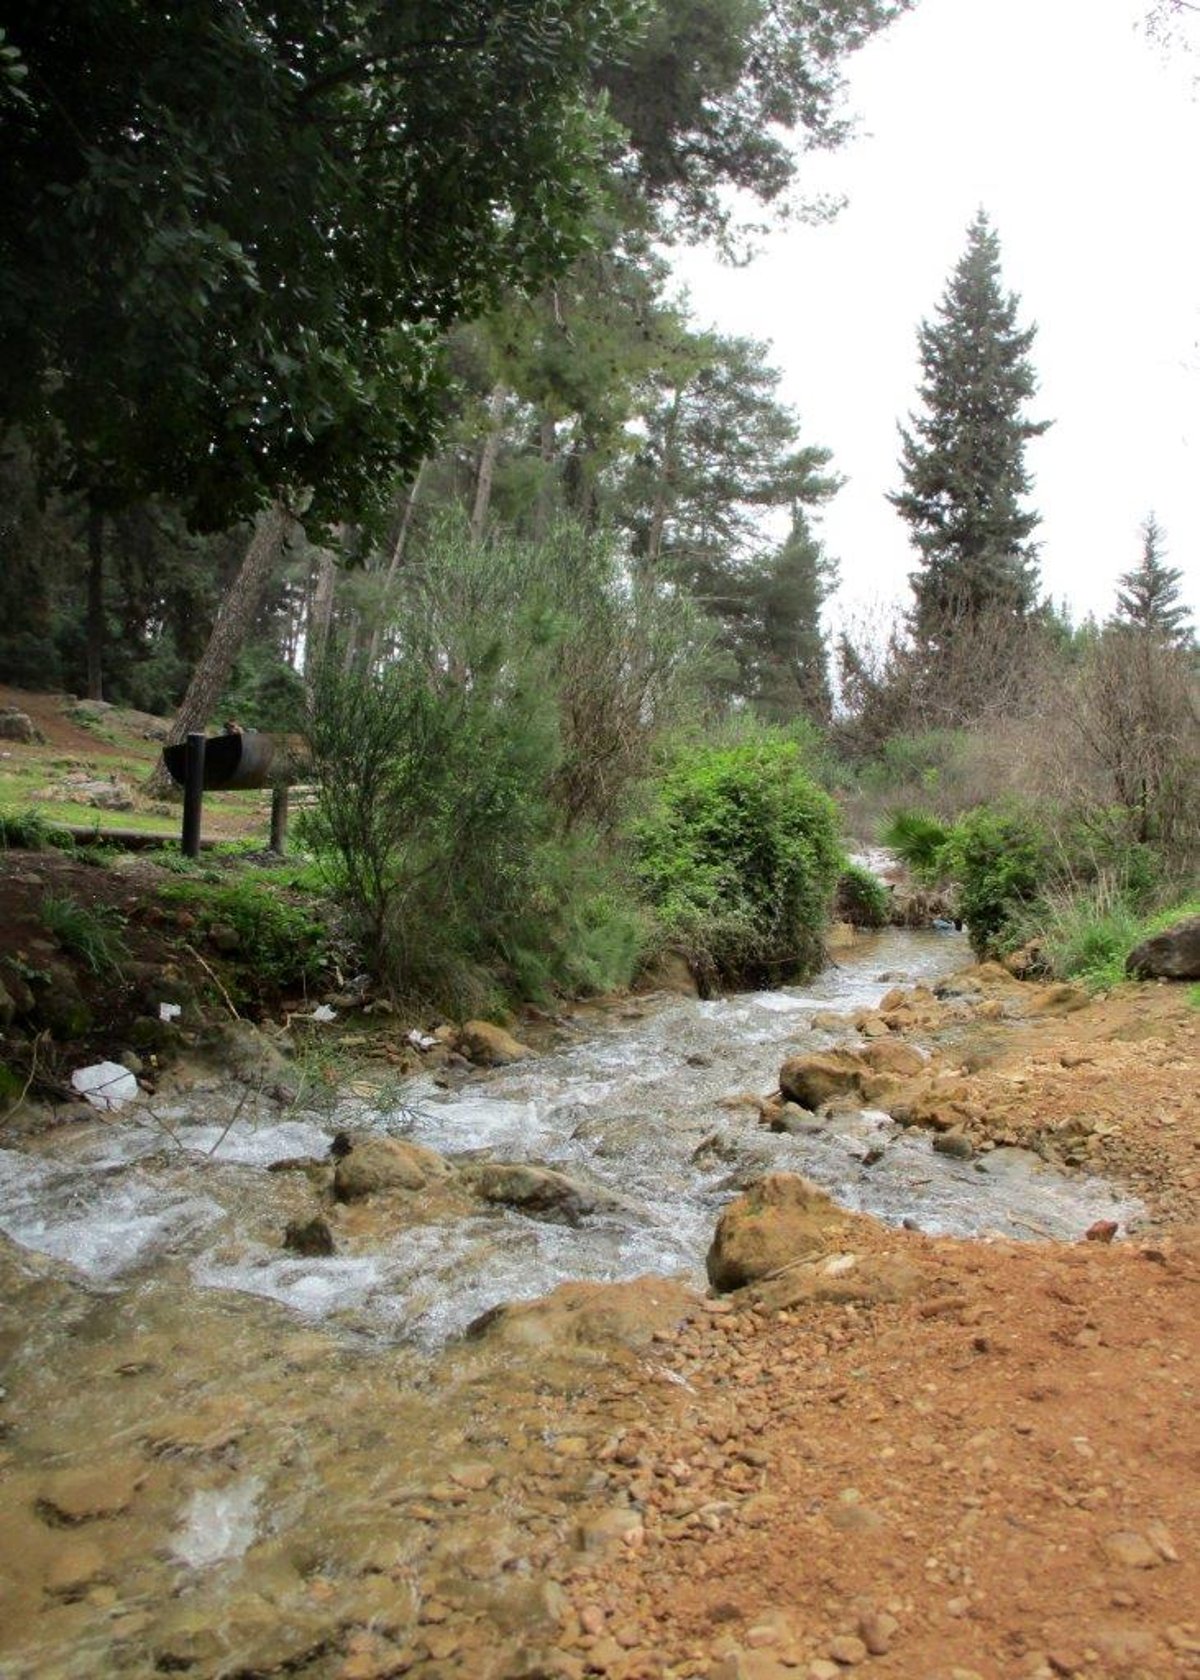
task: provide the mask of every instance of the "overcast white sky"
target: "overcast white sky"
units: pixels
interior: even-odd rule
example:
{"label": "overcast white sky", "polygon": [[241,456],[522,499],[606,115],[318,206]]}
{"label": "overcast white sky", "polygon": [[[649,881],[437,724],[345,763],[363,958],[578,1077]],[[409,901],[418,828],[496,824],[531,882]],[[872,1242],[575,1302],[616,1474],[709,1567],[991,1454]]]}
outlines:
{"label": "overcast white sky", "polygon": [[806,441],[826,445],[848,482],[821,522],[827,550],[842,562],[841,612],[904,594],[913,559],[903,525],[883,496],[898,485],[896,424],[917,403],[916,327],[935,308],[978,206],[986,208],[1000,237],[1005,285],[1022,299],[1021,321],[1039,326],[1032,356],[1041,381],[1032,416],[1054,420],[1053,429],[1029,445],[1044,586],[1078,616],[1112,610],[1116,578],[1140,556],[1138,526],[1151,508],[1166,531],[1169,563],[1184,570],[1186,600],[1200,608],[1200,94],[1200,56],[1165,58],[1134,26],[1146,8],[1137,0],[920,0],[915,10],[849,62],[849,105],[861,117],[859,136],[838,154],[805,162],[808,185],[848,194],[849,204],[832,226],[787,228],[770,235],[749,267],[731,271],[703,253],[686,253],[677,264],[700,322],[771,340],[787,398],[800,410]]}

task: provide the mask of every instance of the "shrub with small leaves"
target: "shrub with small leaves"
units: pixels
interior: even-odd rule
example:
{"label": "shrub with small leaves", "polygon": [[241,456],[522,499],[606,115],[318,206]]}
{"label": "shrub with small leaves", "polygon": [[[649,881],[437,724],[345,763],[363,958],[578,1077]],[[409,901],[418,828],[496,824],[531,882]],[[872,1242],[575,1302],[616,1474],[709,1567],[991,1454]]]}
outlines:
{"label": "shrub with small leaves", "polygon": [[831,902],[843,859],[838,838],[836,807],[807,773],[798,744],[765,731],[758,737],[730,747],[696,747],[682,753],[662,778],[653,810],[635,827],[636,868],[641,885],[669,940],[684,948],[694,969],[714,982],[754,982],[810,972],[820,964]]}

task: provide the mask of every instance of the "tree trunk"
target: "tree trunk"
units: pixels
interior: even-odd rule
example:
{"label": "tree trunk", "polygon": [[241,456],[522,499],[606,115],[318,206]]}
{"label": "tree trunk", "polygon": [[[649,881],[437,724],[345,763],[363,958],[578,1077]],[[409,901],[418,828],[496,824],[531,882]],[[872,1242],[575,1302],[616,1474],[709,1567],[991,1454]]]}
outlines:
{"label": "tree trunk", "polygon": [[647,568],[652,571],[657,568],[661,555],[665,531],[665,523],[675,475],[678,421],[682,399],[682,387],[677,387],[664,429],[663,453],[647,544]]}
{"label": "tree trunk", "polygon": [[332,623],[337,571],[335,556],[331,550],[322,548],[317,551],[317,566],[316,579],[310,602],[306,629],[304,663],[304,676],[307,684],[311,684],[317,666],[327,647]]}
{"label": "tree trunk", "polygon": [[182,703],[169,732],[168,743],[182,742],[190,731],[204,729],[215,710],[268,583],[279,562],[290,517],[280,502],[274,501],[257,515],[254,530],[241,566],[222,601],[207,646],[194,671]]}
{"label": "tree trunk", "polygon": [[489,404],[489,428],[482,450],[470,523],[470,533],[473,540],[478,541],[482,538],[490,502],[496,464],[502,439],[503,414],[508,393],[503,383],[497,383],[492,392]]}
{"label": "tree trunk", "polygon": [[93,700],[103,700],[103,676],[102,663],[105,633],[103,592],[104,532],[104,513],[93,503],[89,509],[87,528],[88,570],[86,624],[86,655],[87,697]]}
{"label": "tree trunk", "polygon": [[540,457],[543,469],[538,489],[534,518],[534,538],[539,542],[544,540],[549,530],[553,500],[553,480],[551,471],[556,457],[557,438],[556,423],[550,415],[543,413],[539,428]]}
{"label": "tree trunk", "polygon": [[368,646],[368,668],[373,668],[378,658],[382,634],[395,578],[403,559],[419,495],[428,464],[427,460],[422,460],[407,493],[403,511],[385,577]]}

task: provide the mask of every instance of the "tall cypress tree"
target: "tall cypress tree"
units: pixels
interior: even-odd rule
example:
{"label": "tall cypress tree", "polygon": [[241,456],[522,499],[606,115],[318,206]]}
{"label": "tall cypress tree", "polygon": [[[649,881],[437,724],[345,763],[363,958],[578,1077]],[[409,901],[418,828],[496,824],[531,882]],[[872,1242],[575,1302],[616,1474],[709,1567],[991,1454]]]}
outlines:
{"label": "tall cypress tree", "polygon": [[1138,565],[1120,577],[1117,609],[1113,621],[1116,626],[1143,632],[1168,645],[1185,647],[1193,640],[1189,610],[1179,597],[1183,571],[1165,565],[1164,532],[1151,512],[1141,526],[1142,556]]}
{"label": "tall cypress tree", "polygon": [[916,601],[909,622],[919,651],[934,658],[945,650],[957,627],[1025,618],[1035,604],[1038,579],[1035,546],[1028,542],[1040,516],[1023,504],[1031,486],[1024,462],[1024,445],[1049,425],[1025,418],[1024,405],[1036,390],[1036,378],[1028,358],[1036,329],[1017,325],[1018,299],[1001,288],[999,242],[982,209],[968,230],[967,248],[951,277],[934,318],[919,327],[923,413],[910,417],[910,429],[901,427],[903,489],[888,497],[910,527],[921,566],[910,578]]}

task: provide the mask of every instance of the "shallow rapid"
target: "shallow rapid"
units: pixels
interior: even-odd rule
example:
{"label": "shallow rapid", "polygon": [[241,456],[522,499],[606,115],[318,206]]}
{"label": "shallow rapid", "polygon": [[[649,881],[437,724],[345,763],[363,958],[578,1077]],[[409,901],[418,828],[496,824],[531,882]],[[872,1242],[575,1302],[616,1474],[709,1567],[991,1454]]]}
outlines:
{"label": "shallow rapid", "polygon": [[[355,1085],[324,1104],[282,1109],[227,1085],[48,1135],[30,1150],[0,1149],[0,1231],[97,1288],[121,1292],[168,1273],[177,1284],[273,1300],[299,1317],[375,1337],[438,1345],[498,1302],[540,1296],[565,1279],[625,1279],[649,1273],[687,1274],[702,1282],[704,1257],[720,1207],[746,1180],[771,1169],[801,1172],[822,1184],[842,1205],[939,1235],[1076,1238],[1096,1219],[1130,1220],[1137,1208],[1103,1180],[1056,1170],[1025,1152],[1001,1149],[971,1162],[934,1154],[928,1133],[903,1130],[878,1111],[841,1115],[799,1136],[766,1132],[747,1096],[773,1088],[783,1056],[832,1044],[841,1035],[812,1028],[813,1012],[871,1007],[897,981],[929,980],[963,964],[966,945],[957,934],[890,932],[864,939],[808,985],[705,1001],[657,995],[576,1018],[560,1047],[532,1061],[472,1078],[451,1090],[422,1075],[385,1091]],[[268,1171],[280,1162],[325,1157],[335,1131],[379,1130],[433,1147],[448,1158],[533,1162],[566,1173],[604,1209],[570,1226],[480,1204],[469,1214],[356,1236],[331,1258],[304,1258],[281,1248],[283,1227],[313,1196],[301,1173]]]}

